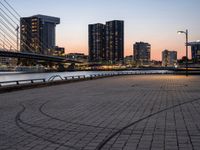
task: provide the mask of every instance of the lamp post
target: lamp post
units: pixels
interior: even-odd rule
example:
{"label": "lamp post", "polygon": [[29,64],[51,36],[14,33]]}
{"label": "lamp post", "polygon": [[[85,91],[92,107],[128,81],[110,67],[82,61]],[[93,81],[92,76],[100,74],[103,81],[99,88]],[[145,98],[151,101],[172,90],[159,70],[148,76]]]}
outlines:
{"label": "lamp post", "polygon": [[178,34],[183,34],[181,33],[185,34],[186,38],[186,65],[185,63],[186,67],[186,76],[188,76],[188,30],[184,31],[178,31]]}
{"label": "lamp post", "polygon": [[17,48],[17,52],[19,49],[19,26],[17,24],[16,30],[17,34],[16,35],[17,40],[16,42]]}

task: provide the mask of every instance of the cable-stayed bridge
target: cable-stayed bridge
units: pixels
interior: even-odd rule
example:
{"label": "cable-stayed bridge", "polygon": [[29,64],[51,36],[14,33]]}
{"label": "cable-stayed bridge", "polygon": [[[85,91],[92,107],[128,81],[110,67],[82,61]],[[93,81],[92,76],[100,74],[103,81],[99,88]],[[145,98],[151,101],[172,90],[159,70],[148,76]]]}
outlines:
{"label": "cable-stayed bridge", "polygon": [[[49,62],[69,62],[69,63],[73,62],[78,63],[77,61],[72,60],[61,57],[56,56],[39,54],[30,52],[27,49],[27,53],[26,51],[21,52],[19,48],[20,42],[24,44],[26,44],[25,42],[21,41],[19,41],[20,32],[19,28],[20,20],[21,16],[19,14],[6,0],[2,0],[1,2],[0,0],[0,57],[20,58],[30,59],[37,60],[41,60]],[[46,45],[47,44],[41,41],[41,47],[45,47]],[[26,46],[30,49],[32,49],[27,44]],[[35,51],[33,50],[32,50],[33,52]]]}

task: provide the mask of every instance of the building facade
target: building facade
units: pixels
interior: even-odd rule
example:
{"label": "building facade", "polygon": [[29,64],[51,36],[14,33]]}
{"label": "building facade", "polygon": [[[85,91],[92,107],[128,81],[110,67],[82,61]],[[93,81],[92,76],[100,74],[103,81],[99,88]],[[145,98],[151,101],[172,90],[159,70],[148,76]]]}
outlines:
{"label": "building facade", "polygon": [[134,59],[133,55],[128,55],[130,56],[126,56],[124,59],[125,64],[128,65],[133,65],[134,61]]}
{"label": "building facade", "polygon": [[194,63],[200,63],[200,42],[199,41],[197,42],[192,42],[188,44],[191,46],[191,51],[192,59]]}
{"label": "building facade", "polygon": [[123,21],[115,20],[113,21],[106,22],[106,24],[90,24],[89,27],[89,33],[88,37],[89,41],[89,61],[92,62],[110,63],[111,64],[119,63],[123,63],[124,57],[124,23]]}
{"label": "building facade", "polygon": [[83,53],[70,53],[66,55],[66,58],[72,60],[81,62],[86,63],[88,62],[88,56]]}
{"label": "building facade", "polygon": [[63,47],[55,46],[55,47],[52,52],[52,55],[56,56],[60,56],[60,57],[65,55],[65,48]]}
{"label": "building facade", "polygon": [[112,64],[119,63],[123,63],[124,59],[124,21],[115,20],[113,21],[106,22],[106,61],[111,63]]}
{"label": "building facade", "polygon": [[150,58],[151,54],[151,45],[149,43],[141,42],[136,42],[133,46],[133,51],[134,59],[138,66],[139,65],[148,65],[150,61],[151,57]]}
{"label": "building facade", "polygon": [[89,27],[89,56],[90,56],[89,59],[90,62],[104,62],[106,59],[105,42],[105,25],[103,24],[98,23],[96,24],[90,24]]}
{"label": "building facade", "polygon": [[17,65],[17,59],[15,58],[4,57],[0,57],[0,66],[14,67]]}
{"label": "building facade", "polygon": [[3,65],[8,66],[9,64],[9,58],[7,57],[0,57],[0,66]]}
{"label": "building facade", "polygon": [[20,20],[20,29],[21,33],[20,38],[20,50],[23,52],[31,52],[35,53],[48,55],[52,55],[52,49],[54,49],[56,44],[55,43],[56,33],[55,29],[56,25],[60,23],[60,19],[55,17],[40,15],[36,15],[34,16],[22,18]]}
{"label": "building facade", "polygon": [[177,51],[173,51],[165,50],[162,52],[162,66],[165,67],[173,67],[177,65]]}

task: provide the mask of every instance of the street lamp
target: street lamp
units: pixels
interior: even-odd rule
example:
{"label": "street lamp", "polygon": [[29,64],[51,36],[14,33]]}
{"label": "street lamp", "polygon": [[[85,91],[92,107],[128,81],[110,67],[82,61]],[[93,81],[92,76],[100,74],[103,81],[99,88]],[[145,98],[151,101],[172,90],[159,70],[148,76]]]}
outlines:
{"label": "street lamp", "polygon": [[185,34],[186,36],[186,76],[188,76],[188,30],[184,31],[178,31],[178,34]]}
{"label": "street lamp", "polygon": [[17,24],[16,30],[17,34],[16,35],[17,39],[16,43],[17,41],[16,45],[17,43],[17,52],[19,49],[19,26]]}

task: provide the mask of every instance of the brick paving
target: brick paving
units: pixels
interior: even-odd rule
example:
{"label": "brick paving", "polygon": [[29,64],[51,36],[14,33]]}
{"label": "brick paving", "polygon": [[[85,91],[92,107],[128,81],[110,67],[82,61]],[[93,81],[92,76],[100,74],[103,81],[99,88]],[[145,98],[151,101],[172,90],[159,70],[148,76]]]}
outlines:
{"label": "brick paving", "polygon": [[125,76],[108,78],[61,85],[20,91],[0,94],[0,150],[151,150],[200,150],[200,76],[191,76],[187,77],[183,76],[163,75],[143,75],[133,76]]}

